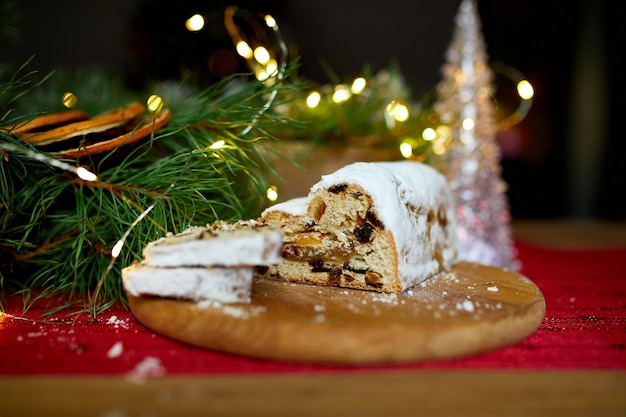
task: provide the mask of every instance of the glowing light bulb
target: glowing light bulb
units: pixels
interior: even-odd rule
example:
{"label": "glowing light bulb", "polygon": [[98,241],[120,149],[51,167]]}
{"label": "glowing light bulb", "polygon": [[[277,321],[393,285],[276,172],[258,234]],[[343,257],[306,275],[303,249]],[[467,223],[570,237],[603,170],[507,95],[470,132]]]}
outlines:
{"label": "glowing light bulb", "polygon": [[475,124],[475,120],[472,118],[469,117],[462,120],[462,126],[464,130],[471,130],[474,128]]}
{"label": "glowing light bulb", "polygon": [[97,175],[83,167],[78,167],[76,170],[76,174],[77,176],[85,181],[95,182],[98,179]]}
{"label": "glowing light bulb", "polygon": [[147,103],[147,107],[150,112],[156,112],[160,111],[163,107],[163,101],[161,97],[157,95],[152,95],[148,98]]}
{"label": "glowing light bulb", "polygon": [[404,104],[400,102],[394,100],[388,104],[386,108],[386,112],[397,121],[402,122],[408,120],[409,116],[409,111],[408,107]]}
{"label": "glowing light bulb", "polygon": [[440,138],[446,138],[450,137],[451,133],[450,127],[446,125],[438,125],[436,129],[436,135]]}
{"label": "glowing light bulb", "polygon": [[63,105],[67,108],[71,108],[76,106],[78,101],[77,97],[72,93],[70,92],[65,92],[62,97],[62,101]]}
{"label": "glowing light bulb", "polygon": [[124,245],[124,241],[121,239],[116,242],[111,251],[111,254],[112,258],[117,258],[121,252],[122,249]]}
{"label": "glowing light bulb", "polygon": [[247,42],[246,42],[242,40],[236,44],[236,50],[238,54],[246,59],[249,59],[253,57],[253,51],[250,47]]}
{"label": "glowing light bulb", "polygon": [[215,150],[221,149],[225,145],[225,141],[223,140],[219,140],[215,142],[208,148]]}
{"label": "glowing light bulb", "polygon": [[521,80],[517,85],[517,91],[519,95],[522,99],[527,100],[531,99],[534,95],[534,90],[532,85],[526,80]]}
{"label": "glowing light bulb", "polygon": [[350,98],[350,90],[344,85],[339,85],[335,87],[335,90],[332,97],[333,102],[339,104],[346,101]]}
{"label": "glowing light bulb", "polygon": [[431,141],[435,139],[437,136],[437,132],[432,128],[427,128],[423,130],[422,134],[422,138],[427,141]]}
{"label": "glowing light bulb", "polygon": [[409,110],[407,106],[403,104],[400,104],[395,108],[394,113],[394,117],[397,121],[401,121],[402,122],[408,120],[409,116]]}
{"label": "glowing light bulb", "polygon": [[408,158],[412,156],[413,150],[413,149],[410,144],[404,142],[402,143],[401,143],[399,147],[401,155],[405,158]]}
{"label": "glowing light bulb", "polygon": [[254,57],[258,63],[259,62],[262,66],[268,63],[271,57],[268,51],[265,47],[261,46],[260,46],[256,48],[255,48],[253,53]]}
{"label": "glowing light bulb", "polygon": [[204,26],[205,22],[203,16],[199,14],[195,14],[186,20],[185,25],[185,26],[188,30],[193,32],[201,30]]}
{"label": "glowing light bulb", "polygon": [[401,155],[405,158],[409,158],[413,155],[413,151],[416,146],[417,146],[417,142],[415,139],[411,138],[405,138],[401,143],[399,147]]}
{"label": "glowing light bulb", "polygon": [[353,82],[351,88],[351,92],[354,94],[360,94],[365,88],[367,83],[366,82],[365,78],[361,77],[357,77]]}
{"label": "glowing light bulb", "polygon": [[273,28],[276,27],[276,21],[272,16],[268,14],[269,15],[265,15],[264,19],[266,24],[269,28]]}
{"label": "glowing light bulb", "polygon": [[306,105],[310,108],[314,108],[318,106],[321,100],[321,95],[318,91],[313,91],[307,96],[306,101]]}
{"label": "glowing light bulb", "polygon": [[269,74],[263,69],[258,69],[255,73],[256,78],[260,81],[264,81],[268,79],[269,78]]}
{"label": "glowing light bulb", "polygon": [[431,148],[434,154],[438,155],[442,155],[446,152],[446,148],[444,144],[442,143],[434,142]]}
{"label": "glowing light bulb", "polygon": [[278,67],[278,64],[276,60],[272,59],[270,59],[267,63],[265,67],[265,72],[268,74],[273,74],[277,71]]}
{"label": "glowing light bulb", "polygon": [[272,185],[267,189],[266,194],[269,201],[276,201],[278,198],[278,190],[276,186]]}

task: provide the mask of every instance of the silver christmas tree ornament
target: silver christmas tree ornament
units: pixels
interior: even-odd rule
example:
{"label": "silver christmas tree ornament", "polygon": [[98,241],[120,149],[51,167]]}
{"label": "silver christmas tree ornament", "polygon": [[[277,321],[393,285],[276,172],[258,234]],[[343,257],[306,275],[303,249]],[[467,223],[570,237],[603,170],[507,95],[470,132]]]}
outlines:
{"label": "silver christmas tree ornament", "polygon": [[494,75],[488,63],[488,56],[475,0],[462,0],[456,16],[453,37],[446,54],[446,59],[442,69],[442,79],[438,85],[438,101],[435,109],[444,125],[449,127],[441,139],[440,154],[436,157],[439,168],[449,180],[456,206],[461,259],[469,261],[511,269],[519,269],[515,250],[511,239],[509,206],[506,194],[506,186],[501,177],[501,151],[496,141],[497,125],[494,119],[493,88]]}

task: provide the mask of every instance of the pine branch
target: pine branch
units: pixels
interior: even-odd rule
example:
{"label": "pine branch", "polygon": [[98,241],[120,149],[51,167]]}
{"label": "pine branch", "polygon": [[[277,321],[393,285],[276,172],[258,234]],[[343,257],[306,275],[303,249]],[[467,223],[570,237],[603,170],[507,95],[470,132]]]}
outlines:
{"label": "pine branch", "polygon": [[[0,162],[0,289],[23,292],[25,299],[60,296],[65,300],[64,305],[100,310],[115,302],[124,301],[120,269],[140,259],[143,246],[169,232],[178,233],[190,226],[210,223],[216,220],[232,220],[256,217],[267,203],[264,197],[268,184],[266,178],[271,168],[260,150],[262,141],[271,138],[265,128],[275,123],[290,123],[263,112],[268,90],[285,86],[270,87],[239,75],[201,90],[181,83],[156,85],[151,93],[159,93],[173,114],[168,125],[134,146],[118,148],[84,162],[100,179],[94,183],[86,182],[28,156],[28,151],[37,151],[29,145],[9,135],[8,130],[0,130],[0,143],[22,148],[23,152],[2,151]],[[6,101],[18,105],[7,112],[13,113],[12,121],[52,108],[53,98],[57,99],[68,89],[52,77],[50,86],[33,88],[34,98]],[[122,101],[112,105],[110,100],[116,97],[132,97],[129,91],[110,92],[96,104],[98,93],[84,91],[76,96],[92,98],[89,106],[96,112],[126,104]],[[7,97],[30,83],[29,74],[5,84]],[[124,248],[110,270],[113,245],[129,230]],[[113,85],[99,79],[100,73],[84,74],[95,79],[84,83],[74,79],[75,87]],[[95,307],[87,304],[96,285],[100,285]],[[134,221],[151,205],[155,205],[146,217],[131,228]],[[239,133],[258,118],[257,122],[245,137]]]}

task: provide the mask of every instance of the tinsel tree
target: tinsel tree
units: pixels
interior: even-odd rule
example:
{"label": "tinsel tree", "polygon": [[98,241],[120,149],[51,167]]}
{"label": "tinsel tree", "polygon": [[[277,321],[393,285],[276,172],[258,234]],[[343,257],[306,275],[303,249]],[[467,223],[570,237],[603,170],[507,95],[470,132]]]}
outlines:
{"label": "tinsel tree", "polygon": [[496,141],[497,125],[494,119],[494,105],[492,100],[494,91],[494,75],[488,63],[488,56],[482,32],[482,25],[475,0],[462,0],[456,16],[453,37],[446,53],[446,60],[442,68],[442,79],[437,87],[438,101],[435,108],[441,119],[450,129],[450,135],[445,152],[439,160],[438,166],[449,180],[456,206],[461,257],[465,260],[517,270],[516,254],[512,244],[510,228],[510,215],[506,191],[507,186],[501,177],[501,152]]}

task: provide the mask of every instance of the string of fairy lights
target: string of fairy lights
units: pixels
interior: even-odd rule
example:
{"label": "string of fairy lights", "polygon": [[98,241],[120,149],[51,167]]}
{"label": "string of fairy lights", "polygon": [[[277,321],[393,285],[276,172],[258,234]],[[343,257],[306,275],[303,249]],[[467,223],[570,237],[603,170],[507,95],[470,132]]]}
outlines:
{"label": "string of fairy lights", "polygon": [[[243,16],[249,12],[231,5],[225,12],[224,22],[238,55],[242,57],[259,81],[281,82],[286,62],[286,46],[280,34],[276,20],[270,15],[264,15],[265,28],[258,24],[258,19],[245,19],[250,27],[251,35],[246,35],[240,26],[235,23],[236,14]],[[381,93],[366,76],[360,76],[353,79],[351,83],[342,83],[335,85],[325,85],[306,93],[298,100],[293,101],[292,106],[305,108],[313,112],[321,107],[325,107],[325,114],[336,114],[332,107],[339,107],[364,95]],[[399,138],[397,145],[400,158],[424,160],[420,143],[426,143],[430,153],[437,155],[444,155],[452,138],[452,131],[448,125],[442,122],[434,115],[431,125]],[[514,82],[519,102],[517,109],[498,123],[499,130],[504,131],[521,122],[526,116],[532,105],[534,90],[532,84],[514,69],[500,65],[496,70]],[[390,132],[402,127],[423,110],[406,99],[400,99],[396,97],[389,97],[383,105],[380,111],[386,127]],[[193,32],[202,30],[205,26],[205,20],[202,14],[194,14],[185,21],[185,28]],[[267,36],[268,27],[276,37],[283,58],[280,64],[277,54]],[[267,197],[270,203],[279,199],[278,186],[272,185],[267,191]],[[471,129],[472,120],[463,120],[465,128]],[[300,112],[297,116],[307,118],[308,115]]]}
{"label": "string of fairy lights", "polygon": [[[248,64],[255,69],[255,75],[258,80],[267,83],[270,79],[278,83],[284,79],[287,62],[287,47],[280,33],[276,21],[272,16],[267,14],[262,17],[266,26],[273,31],[276,37],[281,54],[280,62],[262,45],[257,46],[253,49],[247,41],[243,39],[242,32],[234,22],[235,13],[250,13],[233,6],[226,8],[224,20],[238,53],[247,60]],[[116,242],[111,251],[111,259],[106,269],[100,279],[92,295],[91,304],[95,303],[99,290],[111,271],[125,244],[126,240],[132,231],[168,193],[176,184],[172,183],[169,188],[155,199],[130,225],[120,239]],[[240,133],[241,137],[247,135],[254,127],[262,115],[273,105],[278,89],[272,89],[263,106]],[[204,26],[204,17],[200,14],[195,14],[185,22],[186,28],[191,31],[201,30]],[[159,112],[164,106],[163,99],[157,95],[151,95],[147,101],[147,107],[150,112]],[[267,197],[270,201],[278,199],[277,189],[274,185],[267,189]],[[223,140],[218,140],[208,147],[213,150],[222,149],[227,142]],[[255,24],[259,21],[253,16],[246,19]]]}
{"label": "string of fairy lights", "polygon": [[[329,106],[340,106],[349,100],[367,91],[368,81],[365,77],[356,77],[351,84],[339,84],[333,87],[327,87],[311,91],[302,99],[308,108],[313,110],[322,105]],[[519,105],[515,111],[499,122],[498,126],[501,131],[509,129],[523,120],[531,109],[534,92],[532,84],[518,73],[518,79],[514,80],[517,94],[519,98]],[[386,126],[390,131],[402,124],[409,121],[415,111],[421,111],[421,109],[415,110],[409,101],[403,100],[389,99],[381,110]],[[438,123],[435,125],[426,127],[420,132],[416,132],[420,138],[431,144],[431,152],[438,155],[445,153],[447,149],[445,145],[450,139],[451,131],[447,125],[442,123]],[[399,154],[406,159],[419,158],[415,153],[417,146],[417,140],[412,137],[404,137],[398,143]],[[471,120],[464,120],[466,127],[470,129]]]}

